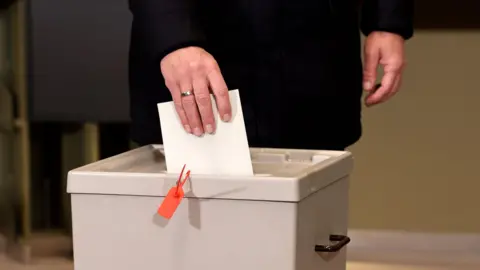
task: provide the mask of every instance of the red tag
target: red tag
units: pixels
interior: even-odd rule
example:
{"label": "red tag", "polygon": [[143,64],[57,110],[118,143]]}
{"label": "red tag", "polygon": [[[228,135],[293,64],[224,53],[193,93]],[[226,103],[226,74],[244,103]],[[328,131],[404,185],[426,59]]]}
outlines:
{"label": "red tag", "polygon": [[176,186],[171,188],[160,206],[157,212],[159,215],[169,220],[173,215],[181,202],[184,196],[184,192],[183,187],[184,184],[188,179],[190,175],[190,171],[187,171],[184,179],[182,181],[183,172],[185,168],[185,164],[178,179]]}
{"label": "red tag", "polygon": [[163,201],[158,210],[158,214],[163,217],[167,219],[170,219],[173,215],[181,202],[184,196],[184,194],[183,189],[177,189],[177,187],[172,187]]}

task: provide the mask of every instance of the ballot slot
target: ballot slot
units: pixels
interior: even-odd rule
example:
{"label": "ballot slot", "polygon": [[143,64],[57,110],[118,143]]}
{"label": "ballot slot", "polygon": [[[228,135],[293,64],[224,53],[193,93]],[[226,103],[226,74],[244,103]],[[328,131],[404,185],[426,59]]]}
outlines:
{"label": "ballot slot", "polygon": [[[316,153],[311,151],[289,150],[280,151],[276,149],[259,148],[261,149],[251,149],[251,153],[254,176],[259,176],[266,177],[270,176],[287,177],[293,176],[312,165],[327,161],[339,153],[335,151],[318,151],[321,153]],[[167,175],[167,170],[165,162],[165,154],[161,145],[153,145],[151,146],[146,146],[112,157],[97,162],[89,165],[78,168],[77,171],[117,172],[130,173],[147,173]],[[192,172],[193,177],[196,172]]]}
{"label": "ballot slot", "polygon": [[[252,149],[251,153],[254,176],[281,176],[286,177],[295,175],[312,165],[325,161],[331,158],[335,152],[324,154],[319,154],[308,151],[288,150],[281,152],[276,149]],[[167,174],[164,151],[162,145],[144,146],[143,147],[112,157],[100,161],[77,169],[78,170],[105,172],[142,173],[163,174]],[[191,175],[195,175],[194,171]]]}

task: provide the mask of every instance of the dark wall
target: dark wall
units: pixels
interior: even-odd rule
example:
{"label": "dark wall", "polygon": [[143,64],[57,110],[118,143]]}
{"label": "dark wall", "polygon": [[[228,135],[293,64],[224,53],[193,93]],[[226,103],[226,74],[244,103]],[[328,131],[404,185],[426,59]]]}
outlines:
{"label": "dark wall", "polygon": [[127,0],[33,0],[29,2],[30,26],[29,83],[30,91],[30,113],[32,121],[128,121],[128,74],[127,66],[130,28],[131,20]]}
{"label": "dark wall", "polygon": [[10,7],[15,1],[16,0],[0,0],[0,10],[6,9]]}
{"label": "dark wall", "polygon": [[480,29],[480,1],[476,0],[415,0],[415,25],[417,29]]}

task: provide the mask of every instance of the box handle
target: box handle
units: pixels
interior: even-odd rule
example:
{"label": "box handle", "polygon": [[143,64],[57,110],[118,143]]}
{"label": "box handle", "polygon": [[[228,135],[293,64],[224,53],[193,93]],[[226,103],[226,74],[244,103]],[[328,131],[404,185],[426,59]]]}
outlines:
{"label": "box handle", "polygon": [[348,244],[351,240],[348,236],[340,235],[330,235],[329,240],[336,243],[332,245],[316,245],[315,248],[315,252],[337,252],[339,251]]}

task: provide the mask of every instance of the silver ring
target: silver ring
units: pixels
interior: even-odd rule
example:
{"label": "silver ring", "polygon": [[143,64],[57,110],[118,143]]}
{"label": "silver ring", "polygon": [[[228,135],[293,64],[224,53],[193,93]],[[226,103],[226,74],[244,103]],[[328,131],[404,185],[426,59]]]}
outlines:
{"label": "silver ring", "polygon": [[193,91],[186,91],[181,93],[181,97],[186,97],[192,95],[193,95]]}

